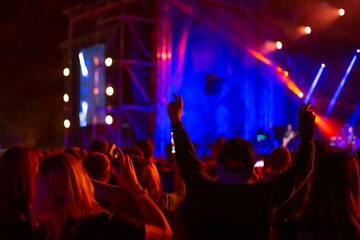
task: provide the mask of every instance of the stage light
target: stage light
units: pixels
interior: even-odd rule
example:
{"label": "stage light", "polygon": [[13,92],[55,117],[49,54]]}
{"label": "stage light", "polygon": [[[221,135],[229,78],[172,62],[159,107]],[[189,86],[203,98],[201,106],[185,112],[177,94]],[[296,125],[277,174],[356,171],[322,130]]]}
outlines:
{"label": "stage light", "polygon": [[360,53],[360,49],[357,49],[357,53]]}
{"label": "stage light", "polygon": [[63,97],[64,102],[67,102],[65,103],[69,102],[69,95],[68,94],[64,94]]}
{"label": "stage light", "polygon": [[65,128],[69,128],[70,126],[70,120],[69,119],[65,119],[64,122],[64,126]]}
{"label": "stage light", "polygon": [[284,71],[284,73],[283,73],[285,77],[288,77],[289,75],[288,71]]}
{"label": "stage light", "polygon": [[313,92],[323,71],[325,67],[325,65],[326,64],[322,63],[320,68],[314,80],[306,97],[304,101],[304,103],[308,103]]}
{"label": "stage light", "polygon": [[324,132],[327,136],[334,136],[335,133],[333,129],[330,125],[328,121],[328,120],[323,117],[318,115],[319,114],[315,114],[316,116],[315,122],[318,127],[319,127],[320,131]]}
{"label": "stage light", "polygon": [[304,30],[306,34],[310,34],[311,32],[311,28],[308,26],[307,25],[304,29]]}
{"label": "stage light", "polygon": [[276,70],[279,74],[280,73],[282,72],[282,68],[278,66],[277,68],[276,66]]}
{"label": "stage light", "polygon": [[106,89],[106,93],[108,96],[112,96],[114,94],[114,90],[112,86],[108,86]]}
{"label": "stage light", "polygon": [[107,115],[105,118],[105,120],[106,124],[111,125],[113,122],[113,117],[111,115]]}
{"label": "stage light", "polygon": [[108,68],[109,67],[111,66],[113,62],[112,58],[109,57],[105,59],[105,64]]}
{"label": "stage light", "polygon": [[302,92],[301,92],[297,95],[301,98],[303,98],[303,96],[304,96]]}
{"label": "stage light", "polygon": [[338,10],[338,12],[340,16],[344,16],[345,12],[345,10],[341,8],[341,9]]}
{"label": "stage light", "polygon": [[270,66],[274,65],[273,64],[271,60],[265,57],[265,56],[258,52],[252,49],[248,49],[249,53],[253,55],[256,58],[266,64]]}
{"label": "stage light", "polygon": [[325,117],[326,118],[330,113],[333,108],[340,93],[353,66],[356,60],[359,53],[358,49],[353,57],[339,85],[330,102],[326,110]]}
{"label": "stage light", "polygon": [[95,56],[94,58],[93,56],[94,65],[97,66],[99,65],[99,58]]}
{"label": "stage light", "polygon": [[80,52],[78,56],[79,58],[80,65],[82,74],[85,77],[89,76],[88,75],[88,71],[86,66],[84,57],[82,52]]}
{"label": "stage light", "polygon": [[282,49],[282,45],[283,47],[282,42],[278,41],[277,41],[276,44],[276,48],[278,49]]}
{"label": "stage light", "polygon": [[88,102],[84,100],[82,102],[81,100],[80,108],[79,117],[80,127],[86,127],[87,125],[87,117],[89,106]]}
{"label": "stage light", "polygon": [[70,72],[70,69],[68,68],[64,68],[63,73],[63,74],[65,77],[69,76]]}

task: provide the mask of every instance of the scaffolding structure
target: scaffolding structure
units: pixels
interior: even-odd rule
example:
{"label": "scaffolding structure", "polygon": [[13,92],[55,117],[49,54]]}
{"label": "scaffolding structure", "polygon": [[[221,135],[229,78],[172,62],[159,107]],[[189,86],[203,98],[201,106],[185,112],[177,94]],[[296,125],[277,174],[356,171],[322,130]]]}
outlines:
{"label": "scaffolding structure", "polygon": [[[66,108],[66,114],[72,121],[71,127],[68,131],[70,141],[65,144],[87,146],[92,139],[103,138],[122,147],[130,146],[136,139],[145,137],[155,141],[157,150],[165,148],[165,135],[156,128],[161,124],[166,113],[166,104],[169,98],[171,55],[171,23],[168,19],[169,6],[160,1],[134,0],[121,0],[117,1],[105,0],[88,5],[79,5],[63,12],[69,18],[68,40],[61,46],[66,52],[66,63],[72,73],[66,80],[66,90],[72,94],[71,101]],[[114,121],[112,125],[98,124],[95,120],[91,126],[79,127],[79,78],[81,70],[77,56],[80,49],[100,43],[105,44],[105,57],[112,57],[113,63],[111,67],[106,68],[106,86],[112,86],[116,93],[112,96],[106,96],[106,105],[102,107],[96,107],[96,111],[112,115]]]}

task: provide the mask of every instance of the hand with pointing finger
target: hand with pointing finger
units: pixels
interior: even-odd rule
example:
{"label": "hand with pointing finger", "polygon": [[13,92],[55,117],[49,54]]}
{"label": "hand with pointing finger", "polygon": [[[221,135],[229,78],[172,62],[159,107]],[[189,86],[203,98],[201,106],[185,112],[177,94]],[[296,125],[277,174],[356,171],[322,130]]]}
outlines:
{"label": "hand with pointing finger", "polygon": [[303,104],[300,109],[299,114],[299,125],[301,137],[303,140],[307,139],[309,140],[314,139],[315,135],[315,122],[316,116],[313,111],[309,110],[311,104]]}
{"label": "hand with pointing finger", "polygon": [[180,116],[181,118],[183,107],[183,101],[181,95],[174,94],[174,101],[171,102],[167,104],[168,113],[171,123],[178,121],[181,121]]}

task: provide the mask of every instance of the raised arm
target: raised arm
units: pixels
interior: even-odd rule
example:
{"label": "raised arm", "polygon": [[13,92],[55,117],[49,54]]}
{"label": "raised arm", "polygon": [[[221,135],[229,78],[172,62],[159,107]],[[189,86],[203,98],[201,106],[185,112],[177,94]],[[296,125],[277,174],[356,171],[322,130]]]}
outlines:
{"label": "raised arm", "polygon": [[116,172],[116,176],[118,184],[126,188],[133,197],[142,215],[145,222],[145,240],[170,239],[172,235],[171,229],[165,217],[160,210],[156,205],[150,198],[147,193],[147,191],[142,188],[137,179],[133,164],[131,159],[127,154],[123,155],[119,148],[119,156],[117,160],[119,167]]}
{"label": "raised arm", "polygon": [[272,192],[272,198],[275,204],[281,205],[287,200],[306,182],[312,171],[313,167],[315,151],[314,143],[315,131],[315,120],[316,116],[310,109],[309,111],[310,104],[303,104],[300,109],[299,114],[299,119],[298,119],[300,131],[301,141],[296,155],[294,164],[287,170],[277,176],[273,179],[266,183],[269,187]]}
{"label": "raised arm", "polygon": [[172,128],[176,151],[175,155],[178,168],[179,168],[180,174],[184,182],[189,193],[196,192],[202,187],[205,182],[211,181],[209,177],[206,174],[201,164],[190,139],[182,124],[181,119],[183,108],[183,101],[181,95],[174,94],[174,101],[170,102],[167,106],[169,116]]}

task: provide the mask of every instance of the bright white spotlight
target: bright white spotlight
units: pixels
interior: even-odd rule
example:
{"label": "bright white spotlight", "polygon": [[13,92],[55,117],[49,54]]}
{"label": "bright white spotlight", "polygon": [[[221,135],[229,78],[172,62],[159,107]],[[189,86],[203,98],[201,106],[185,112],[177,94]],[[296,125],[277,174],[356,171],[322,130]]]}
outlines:
{"label": "bright white spotlight", "polygon": [[64,68],[63,73],[63,74],[65,77],[69,76],[70,72],[70,69],[68,68]]}
{"label": "bright white spotlight", "polygon": [[360,53],[360,49],[357,49],[357,53]]}
{"label": "bright white spotlight", "polygon": [[282,42],[278,41],[277,41],[276,44],[276,48],[278,49],[282,49],[282,45],[283,47]]}
{"label": "bright white spotlight", "polygon": [[303,98],[303,93],[301,92],[297,95],[301,98]]}
{"label": "bright white spotlight", "polygon": [[304,29],[304,30],[306,34],[310,34],[311,32],[311,28],[308,26],[307,25]]}
{"label": "bright white spotlight", "polygon": [[113,117],[111,115],[107,115],[105,118],[105,120],[106,124],[111,125],[113,122]]}
{"label": "bright white spotlight", "polygon": [[341,9],[338,10],[338,14],[341,16],[344,16],[345,14],[345,10],[341,8]]}
{"label": "bright white spotlight", "polygon": [[69,128],[70,126],[70,120],[69,119],[65,119],[64,122],[64,126],[65,128]]}
{"label": "bright white spotlight", "polygon": [[306,97],[305,98],[304,103],[308,103],[313,92],[322,74],[325,67],[325,65],[326,64],[322,63],[320,68],[316,76],[313,81],[313,82],[308,92]]}
{"label": "bright white spotlight", "polygon": [[106,93],[108,96],[112,96],[114,94],[114,90],[112,86],[108,86],[106,89]]}
{"label": "bright white spotlight", "polygon": [[63,97],[64,102],[69,102],[69,95],[68,94],[64,94]]}
{"label": "bright white spotlight", "polygon": [[112,58],[109,57],[105,59],[105,64],[108,68],[109,67],[111,66],[113,62]]}
{"label": "bright white spotlight", "polygon": [[81,70],[83,76],[86,77],[88,76],[88,70],[86,66],[84,56],[82,52],[81,51],[78,55],[80,64]]}

